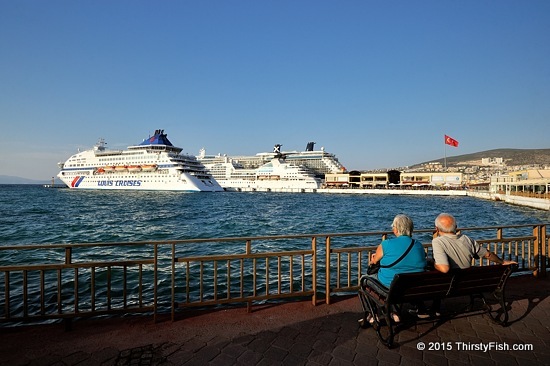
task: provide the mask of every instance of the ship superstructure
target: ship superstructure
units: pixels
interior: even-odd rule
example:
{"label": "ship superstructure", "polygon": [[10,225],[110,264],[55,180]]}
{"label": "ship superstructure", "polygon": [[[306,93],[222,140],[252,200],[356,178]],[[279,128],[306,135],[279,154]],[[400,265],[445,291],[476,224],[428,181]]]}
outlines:
{"label": "ship superstructure", "polygon": [[347,169],[342,165],[334,154],[326,152],[323,146],[320,150],[314,150],[315,142],[309,142],[306,146],[306,151],[281,151],[282,144],[278,144],[274,145],[273,152],[267,152],[259,153],[253,156],[242,156],[212,155],[207,155],[203,148],[197,157],[203,164],[208,165],[215,163],[223,163],[226,159],[230,159],[243,168],[250,169],[256,169],[272,160],[272,159],[282,157],[288,164],[305,168],[311,172],[317,177],[323,179],[325,174],[333,173],[341,173]]}
{"label": "ship superstructure", "polygon": [[111,150],[106,148],[105,140],[101,139],[93,148],[73,155],[63,163],[58,163],[60,170],[57,176],[70,188],[79,189],[147,190],[188,191],[205,191],[214,192],[224,190],[199,161],[193,156],[181,153],[182,148],[176,147],[170,142],[163,130],[156,130],[154,134],[138,145],[130,146],[125,150]]}
{"label": "ship superstructure", "polygon": [[268,162],[257,168],[244,168],[239,162],[227,157],[220,161],[208,163],[204,165],[226,191],[263,191],[310,192],[320,188],[322,181],[306,168],[290,164],[281,158],[273,158]]}

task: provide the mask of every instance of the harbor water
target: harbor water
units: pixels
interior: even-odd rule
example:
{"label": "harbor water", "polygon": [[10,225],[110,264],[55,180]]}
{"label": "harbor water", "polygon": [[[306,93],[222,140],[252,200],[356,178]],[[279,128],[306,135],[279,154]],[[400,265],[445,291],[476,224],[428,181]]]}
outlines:
{"label": "harbor water", "polygon": [[[550,212],[469,197],[435,196],[354,195],[306,193],[242,192],[193,193],[138,191],[93,191],[62,189],[49,189],[36,185],[0,185],[0,245],[51,244],[169,240],[201,238],[355,232],[389,230],[393,217],[401,212],[413,218],[416,229],[432,229],[435,217],[442,211],[454,214],[460,227],[480,227],[500,225],[514,225],[550,222]],[[5,264],[1,257],[0,263]]]}

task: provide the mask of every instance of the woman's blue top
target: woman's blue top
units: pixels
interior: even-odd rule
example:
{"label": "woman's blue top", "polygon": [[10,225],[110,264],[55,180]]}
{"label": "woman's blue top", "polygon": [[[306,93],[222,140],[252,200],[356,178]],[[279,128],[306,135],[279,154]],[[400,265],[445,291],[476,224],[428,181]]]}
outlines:
{"label": "woman's blue top", "polygon": [[[389,288],[392,281],[395,275],[401,273],[411,273],[424,271],[426,266],[426,255],[423,247],[420,241],[414,239],[414,244],[409,253],[397,264],[389,268],[380,268],[378,274],[378,280],[385,286]],[[387,265],[391,264],[401,257],[403,253],[407,250],[411,242],[411,237],[403,235],[398,237],[382,241],[383,258],[379,261],[381,265]]]}

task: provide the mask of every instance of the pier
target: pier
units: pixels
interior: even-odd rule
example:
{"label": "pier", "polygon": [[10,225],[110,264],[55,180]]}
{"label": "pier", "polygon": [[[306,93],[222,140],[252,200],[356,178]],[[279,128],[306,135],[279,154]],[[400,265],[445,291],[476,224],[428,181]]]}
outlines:
{"label": "pier", "polygon": [[[16,246],[0,248],[11,255],[28,251],[44,251],[45,262],[0,267],[2,362],[12,365],[45,364],[179,365],[184,364],[290,364],[319,363],[361,364],[375,361],[405,365],[411,358],[421,363],[451,364],[457,361],[474,364],[513,359],[518,363],[543,364],[548,362],[549,310],[547,269],[549,244],[545,224],[462,228],[462,232],[474,231],[478,241],[503,258],[518,260],[520,270],[510,283],[507,294],[511,309],[511,327],[497,329],[483,316],[459,317],[405,329],[397,338],[398,348],[389,351],[379,344],[373,329],[360,329],[357,320],[363,314],[356,296],[360,275],[367,269],[369,254],[390,232],[371,232],[204,239],[127,243],[61,244],[42,246]],[[494,342],[501,344],[532,344],[536,351],[522,353],[498,350],[487,353],[476,351],[460,352],[456,350],[420,351],[416,348],[420,341],[425,343]],[[190,246],[213,245],[210,255],[190,255],[183,249]],[[98,261],[93,254],[104,250],[110,251],[116,246],[120,253],[138,253],[118,258],[112,254]],[[431,229],[415,230],[415,236],[431,236]],[[292,242],[293,251],[281,249],[284,242]],[[232,248],[228,253],[216,252],[216,248]],[[430,242],[426,239],[425,250],[430,251]],[[489,265],[484,260],[475,265]]]}

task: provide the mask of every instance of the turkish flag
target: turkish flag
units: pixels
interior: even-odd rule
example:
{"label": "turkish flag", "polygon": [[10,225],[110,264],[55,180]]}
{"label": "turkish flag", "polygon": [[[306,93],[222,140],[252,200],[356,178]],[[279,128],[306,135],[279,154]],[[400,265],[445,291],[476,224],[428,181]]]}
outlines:
{"label": "turkish flag", "polygon": [[454,139],[447,135],[445,135],[445,144],[450,145],[456,147],[458,147],[459,144],[457,140]]}

